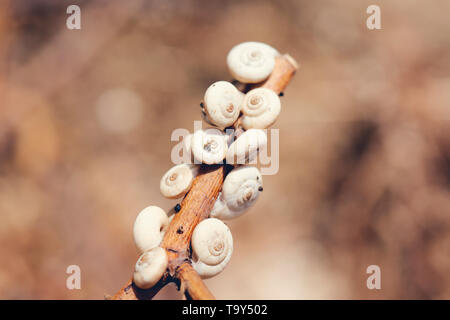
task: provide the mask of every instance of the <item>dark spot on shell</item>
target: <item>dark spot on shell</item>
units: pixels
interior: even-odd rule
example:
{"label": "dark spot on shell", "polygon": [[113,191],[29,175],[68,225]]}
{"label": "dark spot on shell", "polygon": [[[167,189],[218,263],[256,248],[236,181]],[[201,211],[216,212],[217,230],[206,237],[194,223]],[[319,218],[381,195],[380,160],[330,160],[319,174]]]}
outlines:
{"label": "dark spot on shell", "polygon": [[184,230],[183,232],[183,226],[181,226],[177,229],[177,233],[179,234],[183,234]]}

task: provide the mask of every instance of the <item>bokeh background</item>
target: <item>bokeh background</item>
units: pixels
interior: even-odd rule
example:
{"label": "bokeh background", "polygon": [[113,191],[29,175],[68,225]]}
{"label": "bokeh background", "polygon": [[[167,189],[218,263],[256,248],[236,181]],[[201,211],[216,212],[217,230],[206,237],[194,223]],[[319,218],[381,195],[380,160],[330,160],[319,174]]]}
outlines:
{"label": "bokeh background", "polygon": [[[162,198],[159,192],[159,179],[171,167],[170,152],[175,143],[170,141],[171,131],[177,128],[193,129],[193,120],[200,120],[199,103],[207,87],[216,80],[230,80],[224,59],[231,47],[243,41],[263,41],[293,56],[302,66],[282,98],[282,113],[275,127],[280,129],[280,168],[278,174],[264,177],[264,194],[246,215],[228,223],[235,239],[235,250],[228,268],[216,278],[205,281],[218,299],[450,298],[450,42],[449,1],[324,0],[318,1],[236,1],[164,0],[100,1],[0,0],[0,299],[103,299],[105,294],[114,294],[130,277],[138,254],[132,240],[132,226],[138,211],[151,204],[168,210],[178,202]],[[66,289],[66,267],[73,264],[81,266],[82,290]],[[66,8],[70,3],[81,6],[81,30],[66,29]],[[366,8],[373,3],[381,7],[382,30],[368,31]],[[366,289],[366,268],[373,263],[381,268],[381,290]],[[173,286],[165,288],[157,298],[176,299],[181,297]]]}

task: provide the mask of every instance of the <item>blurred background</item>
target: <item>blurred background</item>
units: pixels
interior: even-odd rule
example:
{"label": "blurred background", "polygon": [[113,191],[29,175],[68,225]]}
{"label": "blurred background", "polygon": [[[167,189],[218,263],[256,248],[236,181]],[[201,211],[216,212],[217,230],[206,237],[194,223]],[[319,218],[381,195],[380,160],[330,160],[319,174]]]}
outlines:
{"label": "blurred background", "polygon": [[[138,255],[131,236],[135,216],[149,204],[171,209],[178,201],[164,199],[159,192],[159,179],[170,168],[171,132],[178,127],[193,130],[193,120],[200,120],[199,103],[207,87],[216,80],[231,80],[224,59],[234,45],[244,41],[263,41],[294,57],[302,66],[282,97],[282,113],[274,127],[280,129],[280,168],[278,174],[264,177],[264,193],[249,213],[229,223],[235,242],[233,258],[223,273],[205,282],[218,299],[225,299],[450,298],[450,42],[449,1],[324,0],[320,1],[236,1],[164,0],[100,1],[0,0],[0,299],[100,299],[119,290],[131,276]],[[66,8],[72,3],[81,7],[81,30],[66,29]],[[81,290],[66,289],[66,267],[75,264],[81,267]],[[368,30],[366,8],[372,4],[380,5],[382,30]],[[381,267],[381,290],[368,290],[366,269],[370,264]],[[175,299],[181,298],[174,286],[166,287],[156,298]]]}

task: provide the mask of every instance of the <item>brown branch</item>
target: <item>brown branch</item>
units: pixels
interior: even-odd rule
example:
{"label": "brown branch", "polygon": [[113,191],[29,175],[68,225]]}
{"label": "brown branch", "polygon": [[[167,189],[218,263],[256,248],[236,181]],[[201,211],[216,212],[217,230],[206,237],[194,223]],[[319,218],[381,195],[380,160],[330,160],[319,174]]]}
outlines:
{"label": "brown branch", "polygon": [[[190,264],[190,243],[192,234],[197,224],[208,217],[211,210],[222,186],[224,178],[229,170],[229,166],[223,165],[216,165],[210,166],[202,165],[200,173],[195,179],[191,189],[181,203],[181,209],[175,216],[169,226],[161,245],[167,251],[169,263],[167,271],[159,282],[153,287],[147,290],[142,290],[133,285],[132,279],[111,299],[125,299],[129,300],[140,299],[151,299],[163,287],[170,282],[176,282],[187,298],[199,300],[204,299],[214,299],[214,297]],[[277,58],[275,67],[270,77],[262,83],[251,86],[247,89],[260,86],[271,89],[279,94],[285,89],[298,68],[297,64],[293,58],[288,55],[284,55]]]}

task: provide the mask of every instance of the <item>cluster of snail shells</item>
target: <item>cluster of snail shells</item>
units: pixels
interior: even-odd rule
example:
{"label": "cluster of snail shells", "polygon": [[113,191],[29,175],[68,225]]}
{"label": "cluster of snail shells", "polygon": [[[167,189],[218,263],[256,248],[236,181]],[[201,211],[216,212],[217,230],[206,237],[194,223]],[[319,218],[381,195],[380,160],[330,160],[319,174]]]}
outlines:
{"label": "cluster of snail shells", "polygon": [[[235,158],[242,159],[248,162],[252,161],[255,154],[247,149],[263,150],[266,146],[267,142],[266,134],[264,130],[274,124],[281,112],[281,103],[278,94],[272,90],[262,87],[253,89],[244,94],[232,83],[225,81],[219,81],[210,85],[207,89],[201,106],[203,119],[214,128],[199,130],[192,135],[185,137],[185,151],[192,156],[199,163],[213,164],[220,163],[225,159],[228,164],[243,164]],[[275,49],[266,44],[258,42],[244,42],[232,48],[227,57],[228,68],[233,77],[242,83],[258,83],[267,79],[273,71],[276,57],[280,54]],[[238,122],[245,132],[242,136],[235,133],[229,136],[227,128],[233,127]]]}
{"label": "cluster of snail shells", "polygon": [[[227,225],[221,221],[239,217],[253,205],[263,190],[262,176],[258,168],[246,164],[256,159],[258,152],[267,147],[267,137],[264,129],[269,127],[276,121],[281,109],[279,96],[272,90],[264,88],[256,88],[244,94],[228,81],[217,81],[207,88],[202,105],[202,117],[213,128],[202,129],[186,136],[183,142],[183,150],[188,153],[193,163],[185,163],[174,166],[164,174],[160,182],[160,191],[164,197],[172,199],[182,198],[188,193],[199,170],[199,164],[203,163],[208,165],[226,163],[236,166],[226,177],[218,197],[208,218],[199,223],[194,230],[191,241],[193,267],[202,278],[210,278],[220,273],[230,260],[233,250],[233,238]],[[166,251],[159,246],[171,219],[160,207],[150,206],[139,213],[136,219],[133,232],[136,246],[141,254],[136,264],[134,281],[137,286],[144,289],[155,285],[165,272],[168,263]],[[274,69],[276,56],[280,54],[267,44],[256,42],[245,42],[234,47],[228,54],[227,63],[232,76],[241,83],[258,83],[268,78]],[[226,129],[233,126],[239,118],[243,133],[230,132]]]}

